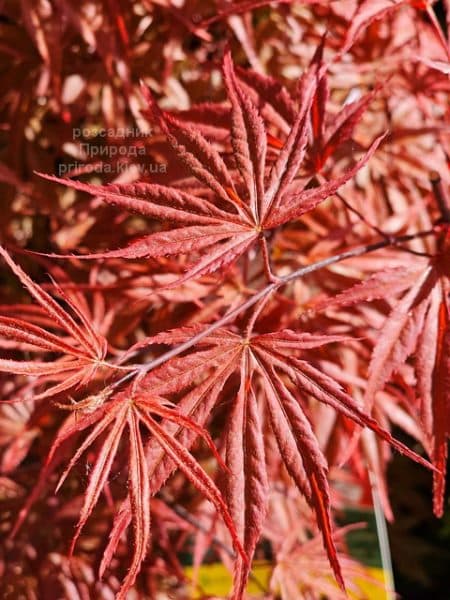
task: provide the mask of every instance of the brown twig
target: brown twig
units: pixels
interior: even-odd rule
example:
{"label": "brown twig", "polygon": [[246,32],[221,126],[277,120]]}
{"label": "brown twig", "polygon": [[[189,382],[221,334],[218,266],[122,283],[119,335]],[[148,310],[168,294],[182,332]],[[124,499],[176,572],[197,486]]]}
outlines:
{"label": "brown twig", "polygon": [[205,327],[205,329],[184,342],[174,347],[148,363],[140,366],[136,371],[132,371],[112,384],[110,389],[115,388],[138,374],[140,377],[163,364],[187,350],[216,330],[231,322],[239,315],[255,305],[269,294],[290,282],[326,267],[347,259],[363,255],[389,246],[393,246],[433,234],[433,230],[427,230],[416,233],[384,239],[374,243],[356,247],[341,253],[302,267],[287,275],[281,277],[276,281],[270,283],[247,300],[213,323]]}

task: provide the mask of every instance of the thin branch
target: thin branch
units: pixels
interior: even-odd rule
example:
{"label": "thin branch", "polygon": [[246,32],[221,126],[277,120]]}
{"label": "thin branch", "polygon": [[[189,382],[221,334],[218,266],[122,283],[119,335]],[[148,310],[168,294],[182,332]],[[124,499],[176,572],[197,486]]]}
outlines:
{"label": "thin branch", "polygon": [[279,278],[273,274],[271,266],[270,256],[266,238],[262,232],[259,239],[259,243],[261,250],[263,260],[264,270],[266,278],[269,283],[276,283]]}
{"label": "thin branch", "polygon": [[262,311],[266,305],[270,297],[270,293],[267,294],[255,308],[249,320],[246,330],[245,336],[248,338],[251,336],[255,323]]}
{"label": "thin branch", "polygon": [[[388,238],[374,243],[356,247],[339,254],[300,268],[287,275],[281,277],[276,281],[269,284],[240,305],[229,312],[224,316],[208,326],[202,331],[186,341],[178,345],[146,364],[141,366],[138,371],[140,376],[154,369],[190,348],[216,330],[233,321],[236,317],[250,308],[275,290],[292,281],[349,258],[360,256],[390,246],[394,246],[421,237],[434,234],[433,229],[394,238]],[[134,376],[138,372],[130,372],[112,385],[116,387]]]}
{"label": "thin branch", "polygon": [[[429,253],[417,251],[401,245],[395,242],[395,237],[390,234],[386,233],[375,225],[371,223],[365,218],[363,214],[349,203],[338,190],[334,195],[339,198],[344,205],[348,210],[356,215],[365,225],[373,230],[384,239],[389,241],[399,249],[414,255],[424,257],[432,257]],[[326,182],[327,180],[323,176],[318,176],[317,178],[319,182]]]}

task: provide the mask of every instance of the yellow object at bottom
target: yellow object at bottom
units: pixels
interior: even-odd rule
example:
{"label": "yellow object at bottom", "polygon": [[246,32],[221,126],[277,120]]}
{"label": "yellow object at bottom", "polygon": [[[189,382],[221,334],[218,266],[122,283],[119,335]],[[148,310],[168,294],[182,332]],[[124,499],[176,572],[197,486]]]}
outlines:
{"label": "yellow object at bottom", "polygon": [[[193,591],[191,596],[192,600],[196,600],[205,596],[216,596],[226,598],[230,591],[232,583],[232,577],[228,570],[221,563],[215,563],[201,566],[198,573],[197,589]],[[385,590],[385,581],[383,569],[367,567],[365,568],[369,581],[362,578],[355,578],[354,582],[363,594],[356,596],[350,592],[348,597],[357,600],[363,598],[366,600],[387,600],[389,597]],[[254,598],[264,597],[264,590],[269,590],[269,584],[273,566],[266,562],[260,562],[256,561],[253,566],[252,573],[252,577],[249,581],[247,588],[247,593]],[[192,579],[193,575],[193,567],[186,567],[184,570],[187,577]]]}

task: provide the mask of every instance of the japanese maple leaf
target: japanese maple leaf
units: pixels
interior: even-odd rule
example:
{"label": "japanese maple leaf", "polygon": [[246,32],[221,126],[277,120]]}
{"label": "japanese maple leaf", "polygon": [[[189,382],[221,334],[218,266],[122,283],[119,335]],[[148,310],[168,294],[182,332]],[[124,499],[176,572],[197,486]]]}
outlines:
{"label": "japanese maple leaf", "polygon": [[65,309],[41,287],[34,282],[12,259],[5,249],[0,246],[0,255],[19,279],[43,310],[43,314],[49,318],[51,323],[62,331],[65,335],[58,335],[40,326],[16,317],[0,316],[0,339],[6,342],[9,349],[26,350],[30,352],[44,354],[49,353],[58,354],[59,358],[49,361],[0,359],[0,371],[34,377],[33,387],[44,385],[53,382],[45,391],[32,395],[35,400],[45,398],[83,384],[92,379],[99,368],[110,366],[105,361],[107,343],[104,337],[93,328],[91,323],[92,317],[87,311],[85,303],[77,302],[75,295],[68,296],[54,281],[54,287],[59,297],[63,299],[70,311]]}
{"label": "japanese maple leaf", "polygon": [[[314,173],[321,171],[328,159],[346,143],[350,140],[356,126],[378,91],[378,87],[355,101],[346,103],[337,114],[326,110],[329,99],[329,90],[327,70],[323,58],[325,40],[324,36],[311,61],[310,70],[316,74],[315,90],[309,113],[310,125],[310,143],[303,171]],[[287,135],[296,119],[297,113],[295,100],[281,83],[269,76],[250,69],[236,68],[236,72],[244,91],[258,107],[266,125],[267,146],[280,150],[285,143],[267,131],[268,126],[273,126]],[[178,117],[209,134],[217,141],[221,141],[226,134],[228,111],[226,106],[206,103],[178,113]]]}
{"label": "japanese maple leaf", "polygon": [[[225,462],[230,472],[224,484],[226,496],[238,535],[248,556],[249,565],[238,559],[235,576],[234,598],[241,598],[247,581],[250,563],[260,536],[267,508],[268,478],[265,454],[265,440],[262,424],[263,420],[269,423],[277,442],[280,455],[288,472],[315,512],[329,559],[339,584],[344,585],[333,541],[330,517],[330,500],[326,462],[298,394],[305,398],[311,397],[330,406],[359,425],[368,427],[394,447],[422,464],[430,465],[397,441],[361,408],[333,379],[307,360],[307,351],[323,345],[342,340],[341,336],[315,335],[288,330],[245,337],[224,329],[219,329],[205,337],[198,343],[197,350],[173,359],[144,377],[139,387],[165,396],[194,387],[179,401],[178,410],[201,425],[205,422],[220,397],[220,393],[232,375],[237,374],[240,382],[229,412],[223,438]],[[150,469],[155,486],[161,486],[176,466],[155,444],[150,443]],[[154,343],[181,344],[199,332],[199,328],[186,327],[157,335],[139,343],[143,345]],[[195,438],[195,433],[172,426],[169,433],[188,448]]]}
{"label": "japanese maple leaf", "polygon": [[376,394],[409,357],[414,357],[418,393],[422,406],[422,421],[429,438],[433,460],[437,469],[434,475],[434,510],[437,515],[442,515],[444,494],[447,448],[447,439],[450,434],[449,408],[450,404],[450,365],[449,361],[450,331],[449,326],[450,314],[449,285],[450,265],[450,229],[445,223],[438,234],[436,255],[429,259],[416,258],[414,266],[402,268],[389,269],[378,273],[338,295],[319,303],[315,308],[319,310],[382,298],[387,294],[400,296],[380,329],[370,362],[365,396],[367,407],[371,408]]}
{"label": "japanese maple leaf", "polygon": [[203,438],[223,467],[223,462],[206,430],[184,415],[171,403],[153,394],[137,390],[132,386],[114,395],[107,391],[87,398],[69,409],[76,412],[75,418],[71,417],[62,425],[49,452],[37,483],[21,511],[11,536],[15,534],[24,521],[29,511],[58,462],[64,442],[84,432],[89,431],[74,453],[58,482],[56,492],[60,488],[70,471],[85,452],[97,441],[101,442],[90,476],[76,529],[70,547],[71,556],[80,534],[97,503],[111,473],[115,461],[120,460],[120,450],[127,430],[128,446],[128,468],[129,480],[127,497],[116,516],[113,530],[100,567],[101,577],[113,555],[121,536],[132,520],[134,536],[134,549],[130,568],[117,596],[119,600],[125,599],[135,580],[148,549],[150,538],[150,499],[155,490],[151,488],[151,472],[148,468],[148,443],[156,444],[174,464],[213,505],[222,517],[230,532],[235,547],[245,564],[247,559],[239,540],[229,511],[216,485],[182,443],[170,434],[167,423],[172,423]]}
{"label": "japanese maple leaf", "polygon": [[151,234],[131,243],[124,249],[84,255],[78,258],[140,258],[206,251],[176,283],[212,272],[233,262],[258,241],[264,251],[265,245],[264,233],[299,217],[333,194],[367,162],[375,151],[383,136],[377,138],[359,161],[341,176],[317,187],[306,189],[295,180],[307,148],[309,121],[309,113],[317,84],[318,64],[314,63],[301,79],[299,85],[299,109],[284,143],[273,164],[267,164],[267,134],[260,112],[237,79],[229,51],[224,56],[223,73],[228,96],[231,106],[231,139],[235,169],[230,171],[222,157],[210,143],[194,128],[161,111],[148,90],[144,89],[150,108],[150,114],[158,123],[178,156],[202,185],[205,192],[201,197],[180,189],[145,183],[98,186],[48,176],[44,177],[99,197],[109,204],[153,218],[172,221],[180,227]]}

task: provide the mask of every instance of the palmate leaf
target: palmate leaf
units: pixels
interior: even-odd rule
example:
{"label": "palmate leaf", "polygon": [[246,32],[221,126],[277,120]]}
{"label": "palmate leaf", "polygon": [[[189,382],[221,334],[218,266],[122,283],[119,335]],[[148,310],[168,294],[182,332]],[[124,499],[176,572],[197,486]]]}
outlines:
{"label": "palmate leaf", "polygon": [[[218,399],[221,390],[224,384],[232,374],[236,365],[236,360],[224,360],[223,366],[218,368],[211,377],[197,386],[192,392],[185,395],[177,406],[178,415],[189,415],[190,422],[195,425],[197,429],[182,426],[182,420],[166,420],[164,426],[165,432],[177,441],[188,451],[198,436],[198,429],[201,424],[205,423]],[[148,466],[147,470],[149,478],[151,495],[156,494],[166,482],[169,477],[177,468],[177,463],[167,454],[165,450],[158,442],[156,438],[150,438],[146,445],[146,453]],[[101,577],[110,562],[120,539],[132,521],[132,507],[128,497],[115,518],[108,545],[105,551],[99,572]],[[163,370],[152,381],[151,386],[154,394],[171,381],[173,386],[168,385],[168,392],[176,388],[181,389],[189,384],[193,378],[204,372],[205,366],[209,361],[205,355],[202,361],[202,367],[194,374],[189,367],[185,369],[183,365],[177,365],[181,369],[177,376],[177,366],[173,363],[170,369],[171,377],[167,378]],[[240,561],[244,565],[246,561]]]}
{"label": "palmate leaf", "polygon": [[[311,137],[307,160],[307,171],[314,173],[320,172],[329,158],[351,139],[355,128],[361,120],[364,114],[381,87],[377,85],[374,89],[357,100],[345,104],[337,114],[328,112],[329,91],[327,67],[323,59],[323,51],[325,43],[324,36],[314,55],[310,66],[311,72],[315,73],[314,94],[309,113]],[[256,104],[268,125],[272,125],[287,135],[298,114],[295,100],[279,82],[269,76],[247,69],[236,67],[236,73],[246,92]],[[182,118],[196,126],[205,126],[210,121],[217,122],[216,115],[213,111],[213,105],[208,105],[180,112]],[[284,146],[281,140],[266,132],[267,144],[279,150]],[[224,122],[220,122],[220,136],[224,137],[226,133]],[[215,138],[219,139],[216,132]]]}
{"label": "palmate leaf", "polygon": [[387,292],[400,296],[379,331],[370,362],[365,399],[368,410],[372,407],[376,394],[393,375],[400,370],[407,359],[414,356],[415,369],[417,376],[417,388],[420,398],[423,424],[430,443],[433,462],[437,469],[434,475],[434,511],[438,516],[442,516],[445,483],[447,440],[450,434],[450,425],[448,414],[450,388],[448,382],[449,296],[449,266],[450,262],[448,226],[444,226],[443,234],[438,234],[437,245],[438,251],[432,259],[417,259],[415,267],[393,269],[378,273],[336,296],[318,303],[314,309],[319,310],[341,306],[349,306],[364,301],[370,301],[384,297]]}
{"label": "palmate leaf", "polygon": [[96,457],[90,475],[76,529],[70,547],[70,556],[86,523],[98,502],[116,462],[120,462],[122,454],[119,450],[124,444],[125,431],[128,431],[128,497],[117,514],[109,543],[100,568],[100,576],[105,571],[121,536],[132,521],[134,536],[134,548],[130,567],[127,575],[116,598],[123,600],[134,583],[142,562],[147,554],[150,537],[150,497],[156,490],[150,486],[151,474],[149,467],[149,444],[156,444],[173,463],[212,504],[223,519],[230,533],[235,548],[243,563],[247,565],[247,557],[242,547],[229,511],[215,483],[196,461],[184,444],[171,434],[171,425],[191,431],[195,437],[202,437],[215,456],[220,466],[225,467],[207,431],[190,419],[186,417],[175,407],[160,397],[144,392],[136,392],[132,386],[108,398],[104,396],[92,412],[89,403],[79,403],[79,416],[72,416],[61,427],[49,452],[38,481],[20,513],[12,533],[13,537],[24,521],[32,505],[36,500],[55,465],[65,442],[85,431],[91,429],[67,465],[57,485],[57,492],[79,459],[93,444],[97,444]]}
{"label": "palmate leaf", "polygon": [[[276,390],[278,403],[272,407],[272,419],[276,413],[278,420],[285,418],[292,432],[296,447],[289,446],[286,450],[286,442],[290,439],[286,432],[286,427],[280,432],[285,454],[290,462],[292,468],[298,469],[298,458],[302,459],[303,468],[306,472],[309,485],[305,495],[316,512],[318,521],[330,561],[338,581],[342,584],[339,566],[336,560],[335,549],[331,533],[329,493],[326,477],[326,463],[312,432],[302,414],[302,408],[284,383],[281,377],[283,373],[289,377],[303,395],[311,396],[335,409],[361,426],[369,427],[382,439],[389,442],[394,448],[423,464],[427,463],[391,437],[389,433],[379,426],[375,420],[365,413],[349,395],[345,393],[333,379],[308,362],[291,356],[293,346],[292,342],[288,353],[284,340],[281,346],[272,338],[269,343],[264,336],[258,336],[253,343],[254,353],[265,372],[266,385],[271,380],[272,393]],[[298,346],[302,348],[302,339],[298,337]],[[299,478],[295,471],[290,471],[293,477]],[[297,447],[297,460],[292,458]],[[327,343],[323,339],[316,344]],[[310,340],[306,339],[307,348],[310,344]],[[288,332],[290,337],[295,338],[292,333]]]}
{"label": "palmate leaf", "polygon": [[[263,233],[290,221],[313,209],[328,197],[333,194],[363,167],[375,151],[382,138],[377,138],[356,164],[342,175],[316,188],[300,190],[298,184],[294,192],[291,185],[296,178],[305,157],[309,135],[310,112],[314,101],[317,105],[317,87],[324,79],[325,65],[318,59],[313,61],[299,81],[297,99],[299,107],[290,124],[290,128],[276,158],[270,162],[266,151],[268,135],[258,103],[236,75],[230,53],[226,50],[223,63],[224,81],[231,107],[231,143],[236,170],[228,167],[222,156],[197,128],[160,109],[149,90],[144,87],[143,92],[149,105],[148,114],[151,120],[157,123],[178,157],[203,187],[204,193],[200,196],[175,189],[148,183],[96,186],[50,176],[43,177],[101,198],[105,202],[123,210],[139,213],[149,217],[173,222],[177,227],[167,231],[153,233],[130,243],[126,248],[78,256],[85,259],[161,257],[167,255],[201,253],[200,257],[172,286],[215,271],[235,261],[260,239]],[[348,138],[368,102],[364,101],[355,111],[348,109],[332,136],[333,147]],[[273,87],[273,82],[268,83],[260,78],[257,83],[264,93]],[[287,100],[280,90],[281,99]]]}
{"label": "palmate leaf", "polygon": [[54,281],[55,292],[64,300],[70,310],[63,309],[60,304],[41,287],[32,281],[19,265],[15,263],[5,249],[0,246],[0,254],[27,290],[39,304],[52,323],[65,333],[64,337],[48,331],[42,327],[15,317],[0,317],[0,339],[7,341],[7,347],[37,353],[59,353],[61,357],[52,361],[0,359],[0,371],[36,377],[35,386],[55,382],[42,393],[34,394],[34,400],[45,398],[86,382],[93,378],[98,368],[103,365],[107,350],[107,340],[93,328],[85,303],[77,300],[75,296],[68,297]]}
{"label": "palmate leaf", "polygon": [[[341,336],[316,335],[286,330],[274,333],[255,335],[247,339],[229,331],[219,329],[197,343],[197,349],[181,357],[176,357],[147,375],[141,382],[141,387],[164,395],[179,394],[196,384],[181,401],[179,408],[189,418],[200,418],[203,424],[220,397],[220,391],[233,374],[239,376],[239,388],[230,407],[223,439],[225,462],[230,472],[225,485],[225,494],[240,538],[250,562],[261,533],[267,506],[268,478],[265,462],[265,443],[261,423],[266,413],[275,437],[283,463],[296,485],[315,511],[327,553],[338,582],[344,586],[334,545],[331,526],[329,489],[327,479],[327,464],[303,407],[294,393],[295,388],[305,399],[311,397],[330,406],[362,427],[367,427],[398,450],[423,465],[432,468],[429,463],[396,440],[371,417],[330,377],[301,357],[305,351],[345,339]],[[198,332],[198,328],[185,327],[142,340],[141,345],[157,343],[180,344]],[[174,462],[169,463],[157,452],[153,452],[154,475],[161,484],[177,466]],[[235,574],[234,598],[242,598],[250,567],[238,561]],[[171,428],[171,435],[181,440],[181,429]],[[194,437],[181,441],[186,446],[192,444]]]}

